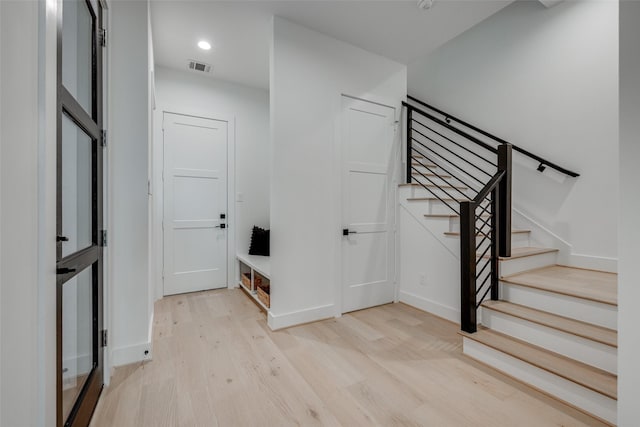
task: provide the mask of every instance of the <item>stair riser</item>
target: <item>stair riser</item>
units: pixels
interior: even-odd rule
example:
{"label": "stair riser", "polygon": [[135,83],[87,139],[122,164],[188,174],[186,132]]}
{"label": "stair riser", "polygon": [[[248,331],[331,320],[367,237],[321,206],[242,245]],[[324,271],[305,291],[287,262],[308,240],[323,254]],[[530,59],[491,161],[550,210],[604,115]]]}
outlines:
{"label": "stair riser", "polygon": [[[445,215],[457,214],[452,208],[459,210],[459,203],[454,201],[446,201],[451,207],[448,206],[444,203],[438,200],[432,200],[428,202],[427,209],[425,213],[434,215],[447,214]],[[446,223],[444,224],[447,225],[447,232],[449,229],[448,224]]]}
{"label": "stair riser", "polygon": [[[435,215],[448,215],[457,214],[448,206],[438,200],[408,200],[402,203],[410,209],[416,215],[422,217],[426,214]],[[444,231],[449,231],[449,224],[448,217],[437,218],[444,226]],[[457,209],[459,203],[455,202],[448,202],[452,207]]]}
{"label": "stair riser", "polygon": [[[512,248],[527,247],[529,246],[529,233],[512,233],[511,244],[512,242]],[[478,249],[478,251],[481,255],[489,244],[487,240],[486,242],[482,243]],[[483,236],[477,238],[477,244],[481,243]],[[455,237],[458,238],[458,236]]]}
{"label": "stair riser", "polygon": [[616,425],[617,415],[617,401],[580,385],[501,352],[465,337],[463,341],[463,352],[470,357],[488,365],[517,379],[528,385],[540,390],[611,423]]}
{"label": "stair riser", "polygon": [[506,301],[578,320],[611,329],[617,330],[617,307],[597,302],[523,286],[515,285],[501,282],[500,289],[500,298]]}
{"label": "stair riser", "polygon": [[[432,176],[427,175],[428,179],[425,177],[418,175],[413,175],[413,182],[421,182],[425,184],[432,185],[442,185],[444,186],[459,185],[458,183],[449,179],[442,179],[438,177]],[[426,171],[422,171],[425,175],[430,172]],[[453,192],[450,193],[453,195]],[[455,192],[458,194],[460,193]],[[451,190],[454,191],[456,190]]]}
{"label": "stair riser", "polygon": [[[428,190],[420,186],[411,186],[412,192],[410,197],[435,197],[436,195],[441,198],[450,199],[448,198],[456,199],[460,199],[466,196],[467,192],[463,190],[458,191],[452,188],[442,189],[431,187],[430,186]],[[456,206],[460,203],[456,201],[452,201]]]}
{"label": "stair riser", "polygon": [[557,263],[557,252],[549,252],[547,253],[532,255],[518,258],[502,260],[500,262],[500,275],[503,277],[538,268],[554,265]]}
{"label": "stair riser", "polygon": [[567,333],[500,312],[483,307],[482,314],[482,324],[491,329],[535,345],[617,375],[617,348]]}

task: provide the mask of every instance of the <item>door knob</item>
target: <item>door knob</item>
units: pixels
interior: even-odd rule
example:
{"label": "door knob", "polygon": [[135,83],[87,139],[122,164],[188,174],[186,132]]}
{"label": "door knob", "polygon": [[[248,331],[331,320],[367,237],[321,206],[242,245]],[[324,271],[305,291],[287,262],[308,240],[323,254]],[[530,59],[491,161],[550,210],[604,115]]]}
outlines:
{"label": "door knob", "polygon": [[350,234],[357,234],[357,232],[355,231],[351,231],[347,228],[344,228],[342,234],[344,236],[348,236]]}
{"label": "door knob", "polygon": [[217,226],[214,227],[216,228],[224,229],[226,228],[226,224],[223,223]]}
{"label": "door knob", "polygon": [[69,238],[65,236],[59,235],[57,236],[56,237],[56,241],[59,242],[65,242],[69,241]]}

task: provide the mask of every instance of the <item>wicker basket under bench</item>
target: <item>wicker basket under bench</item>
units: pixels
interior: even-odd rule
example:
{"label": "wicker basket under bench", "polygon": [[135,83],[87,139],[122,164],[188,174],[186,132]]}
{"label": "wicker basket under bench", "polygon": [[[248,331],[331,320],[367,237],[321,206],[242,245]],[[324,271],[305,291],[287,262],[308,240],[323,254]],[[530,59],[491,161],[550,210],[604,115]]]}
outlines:
{"label": "wicker basket under bench", "polygon": [[262,256],[242,255],[237,255],[240,280],[239,286],[267,312],[270,307],[270,261],[269,257]]}

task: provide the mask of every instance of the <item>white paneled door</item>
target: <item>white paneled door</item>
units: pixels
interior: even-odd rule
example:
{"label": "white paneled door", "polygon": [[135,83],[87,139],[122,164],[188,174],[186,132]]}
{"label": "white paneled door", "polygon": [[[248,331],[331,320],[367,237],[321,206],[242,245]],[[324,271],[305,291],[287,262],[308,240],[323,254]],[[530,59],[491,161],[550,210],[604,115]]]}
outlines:
{"label": "white paneled door", "polygon": [[227,172],[228,122],[165,112],[163,119],[164,147],[164,168],[163,172],[164,194],[164,294],[168,295],[227,287]]}
{"label": "white paneled door", "polygon": [[395,295],[394,272],[394,251],[392,226],[393,210],[391,180],[394,158],[395,108],[344,96],[342,117],[343,209],[342,268],[342,287],[343,291],[342,312],[352,311],[392,302]]}

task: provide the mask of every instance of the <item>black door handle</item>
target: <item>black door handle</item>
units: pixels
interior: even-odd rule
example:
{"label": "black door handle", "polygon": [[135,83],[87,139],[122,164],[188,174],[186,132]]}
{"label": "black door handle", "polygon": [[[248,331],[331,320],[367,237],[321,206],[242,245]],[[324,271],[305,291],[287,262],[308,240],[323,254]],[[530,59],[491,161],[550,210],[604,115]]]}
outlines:
{"label": "black door handle", "polygon": [[342,234],[344,236],[348,236],[350,234],[357,234],[357,232],[355,231],[351,231],[347,228],[344,228]]}
{"label": "black door handle", "polygon": [[226,228],[226,224],[223,223],[217,226],[214,227],[216,228],[224,229]]}
{"label": "black door handle", "polygon": [[56,237],[56,241],[59,242],[65,242],[69,241],[69,238],[65,236],[59,235],[57,236]]}
{"label": "black door handle", "polygon": [[58,268],[57,270],[57,274],[66,274],[71,273],[76,271],[76,269],[74,268],[69,268],[63,267],[65,268]]}

